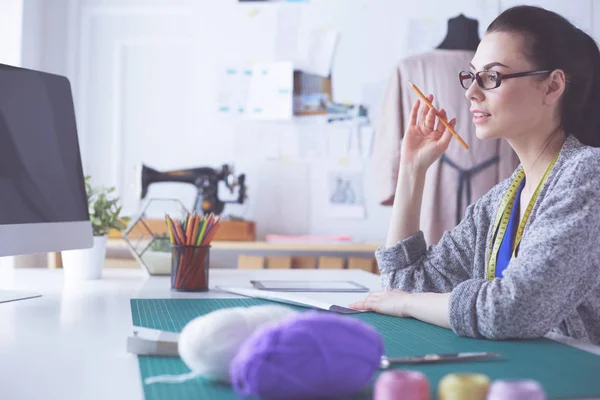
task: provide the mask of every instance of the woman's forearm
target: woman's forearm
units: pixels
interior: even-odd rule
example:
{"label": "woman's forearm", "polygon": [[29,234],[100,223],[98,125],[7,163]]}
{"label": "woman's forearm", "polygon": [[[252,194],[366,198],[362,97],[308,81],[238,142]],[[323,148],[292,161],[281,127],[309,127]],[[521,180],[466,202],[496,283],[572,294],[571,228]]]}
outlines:
{"label": "woman's forearm", "polygon": [[405,307],[405,313],[410,317],[432,324],[449,329],[450,327],[449,314],[449,305],[450,293],[411,293],[408,297]]}
{"label": "woman's forearm", "polygon": [[399,172],[392,213],[386,244],[387,247],[395,246],[398,242],[419,232],[420,228],[420,217],[426,170],[418,168],[414,168],[409,165],[401,164]]}

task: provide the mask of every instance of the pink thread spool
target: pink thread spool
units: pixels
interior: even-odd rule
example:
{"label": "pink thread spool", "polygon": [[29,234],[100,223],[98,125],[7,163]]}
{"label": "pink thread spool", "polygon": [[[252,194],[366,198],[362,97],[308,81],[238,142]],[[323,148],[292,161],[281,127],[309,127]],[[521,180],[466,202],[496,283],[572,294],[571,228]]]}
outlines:
{"label": "pink thread spool", "polygon": [[407,370],[397,370],[395,371],[388,371],[381,373],[376,382],[374,388],[374,400],[430,400],[430,387],[426,376],[420,372]]}
{"label": "pink thread spool", "polygon": [[545,393],[541,385],[537,381],[529,379],[516,379],[514,380],[497,380],[492,383],[488,395],[487,400],[546,400],[547,398]]}

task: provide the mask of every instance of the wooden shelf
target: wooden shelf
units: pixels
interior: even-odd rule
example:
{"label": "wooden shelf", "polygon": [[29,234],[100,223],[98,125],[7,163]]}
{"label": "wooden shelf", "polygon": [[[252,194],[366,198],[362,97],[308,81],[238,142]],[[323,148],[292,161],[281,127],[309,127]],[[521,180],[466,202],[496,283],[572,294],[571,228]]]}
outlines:
{"label": "wooden shelf", "polygon": [[[375,252],[376,249],[382,246],[382,244],[370,243],[275,243],[271,243],[263,241],[215,241],[211,243],[214,250],[269,251],[295,251],[318,252]],[[121,239],[109,239],[107,246],[110,248],[127,248],[125,242]]]}

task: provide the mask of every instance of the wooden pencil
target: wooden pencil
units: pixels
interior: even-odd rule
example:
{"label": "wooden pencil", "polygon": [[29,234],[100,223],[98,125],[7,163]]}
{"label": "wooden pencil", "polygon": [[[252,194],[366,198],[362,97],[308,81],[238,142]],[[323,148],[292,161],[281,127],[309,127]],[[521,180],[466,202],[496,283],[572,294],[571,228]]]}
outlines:
{"label": "wooden pencil", "polygon": [[201,246],[209,246],[211,242],[217,233],[220,227],[220,216],[216,216],[212,213],[201,217],[195,212],[192,214],[188,213],[185,217],[180,220],[173,220],[167,213],[165,216],[169,237],[173,245],[181,246],[176,254],[178,259],[174,261],[177,271],[173,279],[174,288],[179,289],[192,289],[203,288],[206,284],[206,276],[208,265],[204,265],[207,256],[208,248],[197,248]]}
{"label": "wooden pencil", "polygon": [[171,244],[175,244],[175,240],[174,235],[172,228],[170,219],[168,215],[169,214],[165,214],[165,219],[167,226],[167,228]]}
{"label": "wooden pencil", "polygon": [[195,216],[192,217],[191,222],[192,226],[192,230],[191,234],[188,238],[187,244],[191,246],[195,244],[195,239],[197,235],[199,227],[199,217],[195,215]]}
{"label": "wooden pencil", "polygon": [[192,235],[192,228],[193,230],[191,219],[189,215],[189,213],[187,217],[186,218],[187,224],[186,230],[185,241],[184,245],[190,244],[189,243],[189,241]]}
{"label": "wooden pencil", "polygon": [[408,81],[412,88],[417,94],[420,98],[429,108],[433,110],[436,115],[442,123],[451,133],[459,142],[464,148],[468,150],[470,148],[467,144],[462,138],[452,127],[444,118],[442,118],[439,112],[421,91],[417,87],[416,85],[409,81]]}
{"label": "wooden pencil", "polygon": [[202,243],[203,246],[208,246],[211,242],[214,237],[218,231],[220,227],[220,224],[214,224],[209,233],[204,239],[204,240]]}
{"label": "wooden pencil", "polygon": [[208,223],[209,223],[208,219],[204,219],[202,229],[199,236],[199,242],[202,243],[205,236]]}
{"label": "wooden pencil", "polygon": [[175,229],[179,236],[179,242],[176,244],[180,245],[184,245],[185,243],[185,236],[182,228],[182,224],[180,221],[176,221],[175,224]]}

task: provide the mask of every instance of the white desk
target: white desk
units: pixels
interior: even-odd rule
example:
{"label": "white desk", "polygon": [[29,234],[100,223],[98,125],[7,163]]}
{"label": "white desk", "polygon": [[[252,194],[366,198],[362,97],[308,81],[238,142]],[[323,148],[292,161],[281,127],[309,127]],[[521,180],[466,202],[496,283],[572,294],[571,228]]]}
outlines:
{"label": "white desk", "polygon": [[[15,400],[25,399],[90,400],[143,399],[137,357],[126,352],[126,338],[132,326],[129,299],[134,298],[192,298],[211,297],[232,298],[241,296],[216,291],[200,294],[171,292],[169,277],[144,278],[141,270],[105,270],[103,279],[95,281],[64,282],[62,270],[0,268],[0,289],[35,291],[42,293],[40,298],[0,304],[0,398]],[[343,279],[354,280],[374,290],[379,289],[379,277],[360,270],[236,270],[216,269],[211,271],[209,285],[248,285],[249,279]],[[310,296],[346,305],[364,297],[365,293],[335,294],[320,293]]]}
{"label": "white desk", "polygon": [[[126,338],[132,326],[129,299],[134,298],[164,298],[239,297],[232,294],[214,291],[202,294],[194,294],[171,292],[169,277],[145,278],[140,270],[105,270],[103,279],[97,281],[63,282],[63,270],[0,268],[0,288],[41,292],[43,296],[39,298],[0,304],[0,398],[15,400],[25,399],[90,400],[120,399],[137,400],[143,398],[137,358],[126,352]],[[211,270],[209,285],[248,285],[249,279],[343,279],[354,280],[374,290],[379,289],[379,277],[360,270],[226,270]],[[312,294],[311,297],[345,305],[364,297],[364,293],[348,294]],[[587,346],[600,354],[597,346]]]}

